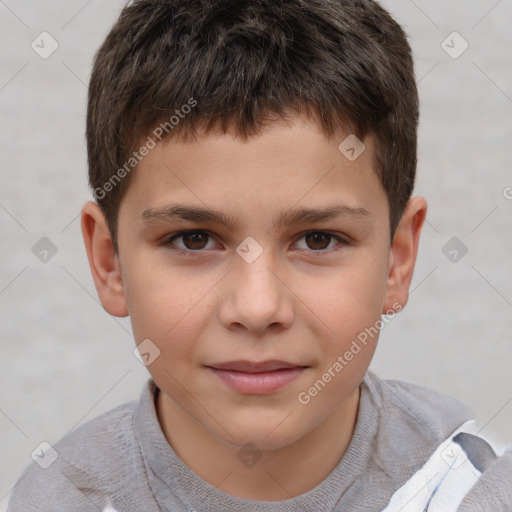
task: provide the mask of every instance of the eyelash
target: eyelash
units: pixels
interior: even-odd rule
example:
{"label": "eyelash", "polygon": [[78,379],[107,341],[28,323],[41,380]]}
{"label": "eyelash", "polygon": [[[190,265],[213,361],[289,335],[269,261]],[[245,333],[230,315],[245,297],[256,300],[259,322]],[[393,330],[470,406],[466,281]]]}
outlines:
{"label": "eyelash", "polygon": [[[339,245],[334,248],[317,250],[308,250],[311,256],[316,257],[324,255],[331,252],[340,250],[345,246],[350,244],[345,238],[328,231],[314,230],[303,232],[298,240],[302,239],[305,236],[312,233],[318,233],[327,235],[335,239],[339,242]],[[215,238],[211,234],[206,231],[200,230],[188,230],[186,231],[181,231],[167,237],[163,240],[162,245],[169,246],[171,242],[182,237],[187,234],[191,234],[195,233],[208,235],[209,239]],[[176,248],[172,248],[172,250],[180,254],[191,257],[195,257],[208,251],[204,249],[197,250]]]}

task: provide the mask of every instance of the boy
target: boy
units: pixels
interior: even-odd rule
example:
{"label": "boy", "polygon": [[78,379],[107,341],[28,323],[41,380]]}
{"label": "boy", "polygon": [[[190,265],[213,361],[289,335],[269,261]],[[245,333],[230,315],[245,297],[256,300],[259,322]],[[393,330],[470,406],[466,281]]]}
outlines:
{"label": "boy", "polygon": [[81,426],[54,446],[59,456],[46,470],[34,464],[21,476],[7,510],[228,511],[439,511],[512,510],[512,454],[497,455],[474,431],[470,411],[457,401],[419,386],[380,379],[368,370],[382,324],[406,305],[426,209],[425,199],[411,196],[415,179],[418,101],[410,49],[403,29],[374,1],[333,0],[137,0],[126,7],[96,56],[90,85],[87,126],[90,181],[96,201],[83,206],[82,229],[93,278],[103,306],[111,315],[130,316],[136,344],[151,375],[138,403],[127,403]]}

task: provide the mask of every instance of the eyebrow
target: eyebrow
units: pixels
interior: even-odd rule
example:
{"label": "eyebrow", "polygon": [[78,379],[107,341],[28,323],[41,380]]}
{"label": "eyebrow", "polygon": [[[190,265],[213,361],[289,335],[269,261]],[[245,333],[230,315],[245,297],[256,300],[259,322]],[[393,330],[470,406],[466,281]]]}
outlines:
{"label": "eyebrow", "polygon": [[[141,216],[144,223],[163,222],[176,222],[180,220],[186,220],[201,223],[205,223],[209,222],[224,226],[233,231],[240,228],[240,223],[237,217],[228,215],[220,211],[208,208],[180,204],[176,204],[157,209],[149,209],[144,211]],[[291,225],[303,223],[315,223],[344,217],[353,218],[365,218],[371,215],[369,211],[361,207],[354,207],[346,205],[333,205],[321,209],[307,208],[299,208],[281,212],[273,226],[278,228],[284,225]]]}

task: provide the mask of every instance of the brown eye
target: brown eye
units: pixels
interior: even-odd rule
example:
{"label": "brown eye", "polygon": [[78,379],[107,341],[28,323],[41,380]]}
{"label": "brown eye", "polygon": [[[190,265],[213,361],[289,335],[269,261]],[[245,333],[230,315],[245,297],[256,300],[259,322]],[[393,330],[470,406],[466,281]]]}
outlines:
{"label": "brown eye", "polygon": [[334,237],[327,233],[317,232],[312,232],[305,235],[305,239],[307,244],[310,249],[319,250],[325,249],[329,246],[330,240]]}
{"label": "brown eye", "polygon": [[303,234],[300,239],[296,242],[295,247],[303,251],[309,252],[309,254],[317,256],[330,254],[334,251],[342,249],[349,244],[343,237],[326,231],[310,231]]}
{"label": "brown eye", "polygon": [[211,237],[208,233],[200,231],[189,231],[185,232],[180,232],[173,236],[164,243],[167,245],[174,245],[178,250],[192,252],[202,252],[202,249],[211,249],[211,247],[207,247],[208,242],[210,241]]}
{"label": "brown eye", "polygon": [[183,241],[187,249],[194,250],[204,249],[209,237],[206,233],[193,232],[189,232],[191,233],[186,233],[182,235]]}

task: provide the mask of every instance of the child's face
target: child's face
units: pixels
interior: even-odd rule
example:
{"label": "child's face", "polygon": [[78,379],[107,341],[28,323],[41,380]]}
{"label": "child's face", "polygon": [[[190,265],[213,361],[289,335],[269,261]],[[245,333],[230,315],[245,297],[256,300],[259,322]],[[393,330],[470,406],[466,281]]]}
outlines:
{"label": "child's face", "polygon": [[[189,144],[174,139],[153,149],[139,165],[120,207],[118,230],[119,258],[122,286],[118,300],[124,301],[131,320],[137,345],[149,338],[161,353],[147,368],[167,400],[212,434],[237,447],[250,442],[262,449],[278,448],[302,438],[356,392],[374,352],[378,336],[369,336],[366,345],[358,341],[359,351],[352,344],[362,332],[379,324],[380,314],[389,311],[396,299],[404,305],[409,281],[398,285],[390,274],[394,258],[390,249],[388,197],[372,167],[373,139],[365,140],[366,150],[352,162],[337,148],[348,132],[329,142],[315,124],[296,119],[291,127],[277,122],[246,143],[229,135],[209,135]],[[233,361],[263,362],[271,360],[283,361],[295,369],[282,370],[266,377],[255,373],[238,373],[211,369]],[[167,215],[178,202],[184,208],[212,209],[238,225],[228,227],[211,220],[185,220]],[[314,222],[305,217],[295,224],[289,211],[321,210],[340,207],[339,216]],[[173,238],[180,231],[199,230],[196,234]],[[284,212],[283,224],[275,224]]]}

